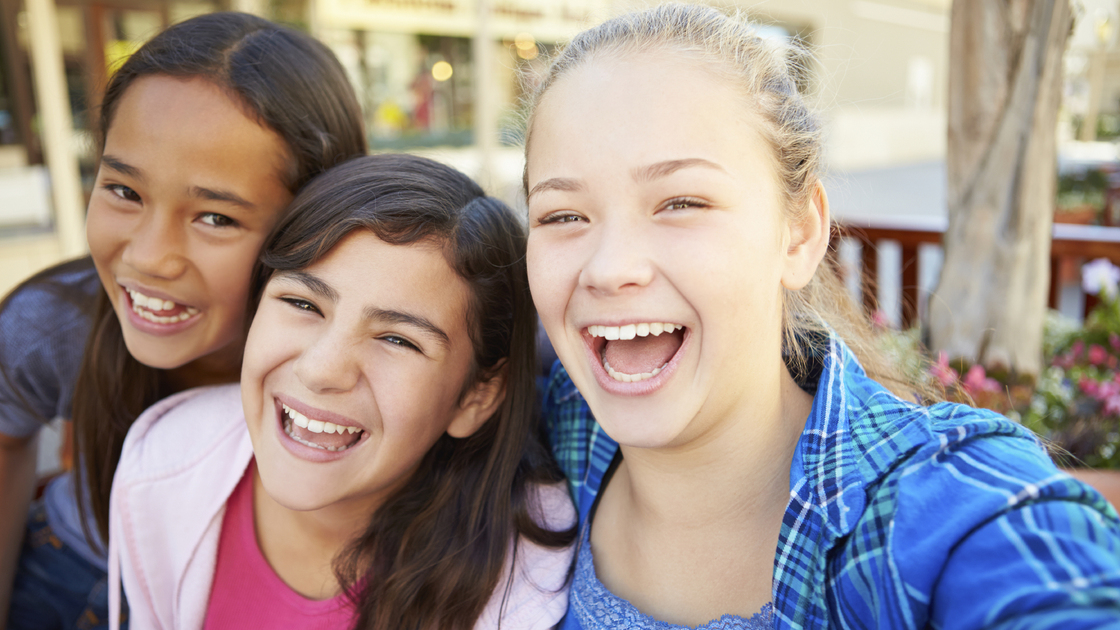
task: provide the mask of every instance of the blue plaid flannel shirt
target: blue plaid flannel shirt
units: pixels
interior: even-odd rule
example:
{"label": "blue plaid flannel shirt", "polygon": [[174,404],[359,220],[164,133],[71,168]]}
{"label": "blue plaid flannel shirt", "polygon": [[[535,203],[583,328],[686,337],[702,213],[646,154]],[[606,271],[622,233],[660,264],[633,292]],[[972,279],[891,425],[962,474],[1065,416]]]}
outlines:
{"label": "blue plaid flannel shirt", "polygon": [[[927,408],[901,400],[868,377],[845,345],[834,337],[829,343],[812,409],[792,462],[790,495],[774,563],[773,618],[777,628],[1120,628],[1120,522],[1114,509],[1094,490],[1058,470],[1030,431],[993,412],[945,402]],[[618,444],[601,430],[559,361],[553,367],[542,408],[554,450],[584,522]]]}

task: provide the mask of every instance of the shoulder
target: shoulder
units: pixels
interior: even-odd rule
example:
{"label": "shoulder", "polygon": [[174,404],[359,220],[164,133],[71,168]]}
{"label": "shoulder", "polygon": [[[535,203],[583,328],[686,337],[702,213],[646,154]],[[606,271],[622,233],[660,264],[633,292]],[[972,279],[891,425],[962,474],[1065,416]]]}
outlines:
{"label": "shoulder", "polygon": [[995,503],[1014,507],[1018,495],[1023,494],[1022,498],[1048,492],[1066,492],[1081,486],[1065,484],[1068,477],[1060,473],[1036,436],[1023,426],[991,411],[952,403],[941,403],[927,408],[902,402],[900,412],[887,418],[870,414],[853,422],[853,441],[861,453],[865,467],[879,471],[878,485],[897,484],[902,492],[959,492],[990,497]]}
{"label": "shoulder", "polygon": [[979,523],[1030,501],[1070,500],[1106,513],[1110,510],[1099,494],[1057,469],[1037,437],[1023,426],[991,411],[948,402],[924,407],[894,398],[887,400],[886,395],[875,402],[862,405],[850,419],[852,442],[865,480],[870,511],[882,511],[888,503],[897,514],[897,534],[921,536],[928,535],[928,519],[935,517],[942,523],[959,520],[960,534]]}
{"label": "shoulder", "polygon": [[[924,407],[900,399],[857,374],[845,391],[841,426],[847,425],[837,459],[856,466],[832,467],[836,474],[854,474],[861,487],[851,483],[835,494],[837,502],[856,507],[853,518],[835,520],[849,523],[829,555],[829,582],[842,593],[844,617],[884,620],[897,614],[914,615],[918,625],[925,625],[924,614],[937,625],[984,628],[1001,616],[1030,611],[1078,584],[1112,588],[1120,566],[1115,550],[1120,547],[1120,524],[1114,511],[1097,492],[1057,469],[1036,437],[1021,425],[987,410],[947,403]],[[865,599],[868,578],[878,597]]]}
{"label": "shoulder", "polygon": [[555,531],[559,531],[568,529],[575,525],[577,516],[571,498],[562,483],[555,484],[534,484],[530,496],[533,502],[530,512],[535,522],[542,527]]}
{"label": "shoulder", "polygon": [[836,423],[846,429],[848,454],[857,464],[865,485],[872,486],[894,480],[904,480],[907,484],[929,479],[950,485],[964,484],[975,487],[969,480],[979,476],[994,487],[1020,488],[1040,481],[1058,472],[1036,436],[1020,424],[992,411],[954,403],[939,403],[927,407],[900,398],[859,372],[846,375],[842,394],[843,420]]}
{"label": "shoulder", "polygon": [[177,474],[214,456],[216,450],[229,443],[248,439],[241,403],[239,385],[229,384],[188,390],[161,400],[141,414],[133,424],[126,437],[117,474],[122,483],[132,480],[142,480]]}
{"label": "shoulder", "polygon": [[156,403],[138,418],[127,435],[113,483],[110,513],[110,563],[119,562],[122,582],[127,593],[133,621],[162,619],[165,627],[191,625],[181,621],[204,609],[214,572],[225,505],[252,458],[251,444],[242,414],[238,384],[187,390]]}
{"label": "shoulder", "polygon": [[37,330],[51,330],[58,325],[60,320],[64,323],[75,318],[88,317],[91,311],[92,303],[101,287],[96,270],[87,259],[62,264],[47,270],[16,288],[7,298],[7,302],[0,315],[0,331],[23,325],[31,325]]}
{"label": "shoulder", "polygon": [[[498,586],[475,626],[476,630],[501,627],[532,629],[553,628],[567,611],[569,574],[574,556],[574,544],[560,548],[542,546],[522,538],[511,545],[511,554]],[[576,513],[563,484],[535,486],[531,495],[534,504],[531,508],[531,513],[538,524],[555,531],[569,529],[575,525]]]}
{"label": "shoulder", "polygon": [[83,260],[60,265],[25,283],[7,297],[0,315],[0,431],[14,435],[32,433],[46,420],[67,413],[89,330],[94,301],[100,286],[95,269]]}

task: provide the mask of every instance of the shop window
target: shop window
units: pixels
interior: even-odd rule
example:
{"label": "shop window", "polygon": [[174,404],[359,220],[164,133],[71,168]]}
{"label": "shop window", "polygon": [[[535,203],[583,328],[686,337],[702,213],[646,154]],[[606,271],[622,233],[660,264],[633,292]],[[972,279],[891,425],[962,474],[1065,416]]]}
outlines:
{"label": "shop window", "polygon": [[350,76],[362,104],[372,148],[393,150],[429,146],[465,146],[473,143],[473,100],[471,40],[466,38],[417,34],[358,31],[335,31],[324,34],[324,40],[337,54]]}

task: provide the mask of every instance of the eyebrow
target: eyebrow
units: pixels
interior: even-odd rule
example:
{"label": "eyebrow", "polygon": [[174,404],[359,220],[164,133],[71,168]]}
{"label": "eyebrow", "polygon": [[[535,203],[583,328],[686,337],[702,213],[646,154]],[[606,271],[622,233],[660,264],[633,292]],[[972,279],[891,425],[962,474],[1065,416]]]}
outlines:
{"label": "eyebrow", "polygon": [[635,181],[646,182],[665,177],[685,168],[700,167],[726,172],[720,165],[702,158],[686,158],[688,159],[669,160],[634,169],[631,174]]}
{"label": "eyebrow", "polygon": [[383,309],[368,306],[363,313],[364,317],[369,320],[376,320],[381,322],[406,325],[420,329],[445,348],[450,348],[450,338],[447,333],[424,317],[400,311]]}
{"label": "eyebrow", "polygon": [[337,302],[339,298],[338,292],[325,282],[316,276],[305,271],[299,270],[283,270],[277,272],[277,277],[293,280],[300,284],[319,297],[324,298],[333,302]]}
{"label": "eyebrow", "polygon": [[575,179],[569,178],[551,178],[540,182],[531,189],[525,199],[533,197],[537,193],[551,190],[567,192],[577,192],[583,189],[582,183]]}
{"label": "eyebrow", "polygon": [[197,186],[192,186],[188,191],[190,196],[212,201],[231,203],[250,210],[254,209],[255,205],[237,194],[230,191],[213,189]]}
{"label": "eyebrow", "polygon": [[104,153],[101,158],[101,164],[119,173],[135,179],[143,181],[145,178],[143,173],[139,168],[132,166],[113,156]]}
{"label": "eyebrow", "polygon": [[[642,167],[637,168],[632,171],[632,176],[635,181],[646,182],[668,176],[682,169],[694,167],[702,167],[727,172],[721,166],[711,161],[701,158],[686,158],[688,159],[669,160]],[[552,190],[566,192],[580,192],[583,188],[583,184],[578,180],[570,178],[553,178],[540,182],[530,190],[526,198],[531,198],[535,193]]]}

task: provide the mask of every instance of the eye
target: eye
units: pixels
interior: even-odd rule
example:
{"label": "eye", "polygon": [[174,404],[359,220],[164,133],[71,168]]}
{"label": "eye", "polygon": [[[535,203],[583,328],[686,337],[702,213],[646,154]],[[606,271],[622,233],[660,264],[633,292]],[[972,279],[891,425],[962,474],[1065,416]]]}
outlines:
{"label": "eye", "polygon": [[706,208],[711,207],[709,203],[700,199],[687,197],[669,199],[662,207],[666,210],[681,210],[699,208]]}
{"label": "eye", "polygon": [[140,196],[133,190],[126,186],[118,184],[108,184],[103,187],[120,198],[129,201],[136,202],[140,202],[141,200]]}
{"label": "eye", "polygon": [[561,211],[548,214],[537,220],[537,225],[560,224],[564,224],[580,222],[586,222],[586,218],[576,213],[568,211]]}
{"label": "eye", "polygon": [[292,297],[278,297],[281,301],[299,310],[321,315],[321,312],[315,304],[302,298]]}
{"label": "eye", "polygon": [[208,225],[221,228],[224,227],[233,227],[238,225],[237,221],[224,215],[209,212],[201,214],[199,220]]}
{"label": "eye", "polygon": [[416,345],[404,338],[396,335],[386,335],[379,338],[381,340],[394,345],[417,352],[422,353]]}

